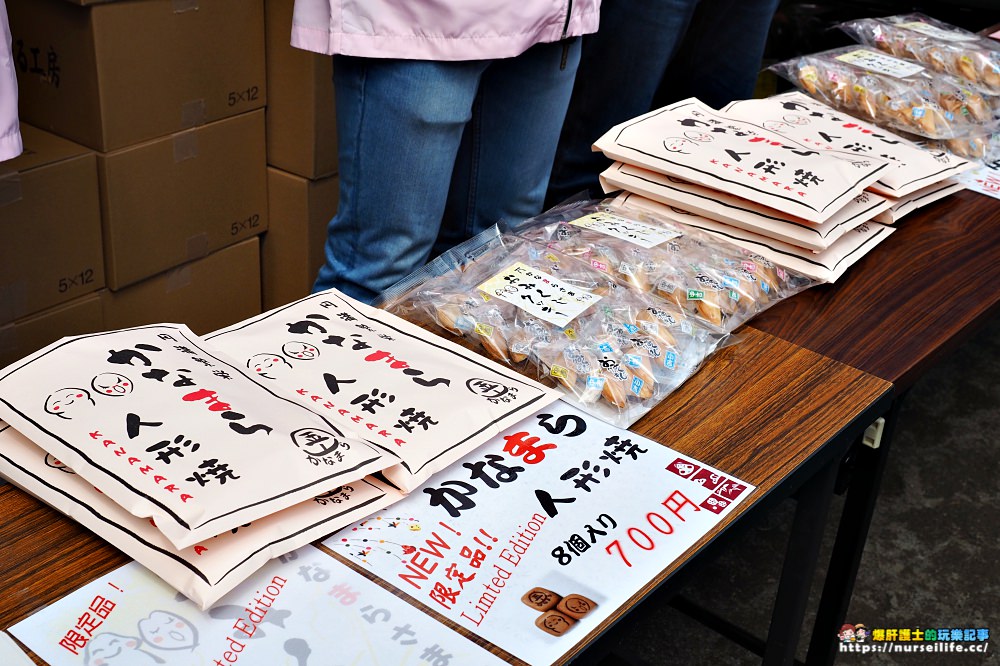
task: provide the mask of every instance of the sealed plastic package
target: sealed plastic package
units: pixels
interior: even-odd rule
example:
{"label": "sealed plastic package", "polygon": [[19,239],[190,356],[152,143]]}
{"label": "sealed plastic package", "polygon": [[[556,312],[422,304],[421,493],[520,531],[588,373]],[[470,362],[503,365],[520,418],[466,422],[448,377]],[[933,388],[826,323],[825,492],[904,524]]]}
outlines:
{"label": "sealed plastic package", "polygon": [[835,108],[882,126],[932,139],[951,140],[985,136],[997,130],[996,108],[998,99],[979,92],[963,80],[944,73],[934,72],[916,61],[904,60],[865,46],[850,46],[795,58],[770,66],[773,70],[815,98]]}
{"label": "sealed plastic package", "polygon": [[384,293],[380,305],[395,314],[429,322],[480,346],[482,352],[562,390],[566,400],[610,423],[626,428],[689,378],[728,337],[724,330],[706,325],[681,308],[645,292],[628,289],[614,277],[580,259],[495,228],[452,250]]}
{"label": "sealed plastic package", "polygon": [[686,318],[698,320],[707,327],[731,332],[774,303],[814,284],[812,279],[774,264],[766,258],[667,217],[607,203],[592,202],[567,208],[558,208],[530,220],[515,229],[514,233],[585,261],[592,267],[635,289],[646,292],[680,310]]}
{"label": "sealed plastic package", "polygon": [[847,21],[837,26],[859,42],[871,46],[897,57],[916,61],[933,70],[962,78],[978,90],[989,95],[1000,95],[1000,49],[995,41],[919,13],[911,13],[880,18],[870,18]]}

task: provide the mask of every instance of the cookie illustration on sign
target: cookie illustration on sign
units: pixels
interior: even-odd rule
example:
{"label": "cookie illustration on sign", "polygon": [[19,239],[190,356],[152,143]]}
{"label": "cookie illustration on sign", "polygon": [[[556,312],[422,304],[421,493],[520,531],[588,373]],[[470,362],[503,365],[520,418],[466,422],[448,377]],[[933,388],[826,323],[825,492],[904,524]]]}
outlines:
{"label": "cookie illustration on sign", "polygon": [[576,620],[581,619],[593,610],[598,605],[593,600],[578,594],[571,594],[562,598],[556,606],[557,611],[567,616]]}
{"label": "cookie illustration on sign", "polygon": [[551,610],[545,612],[538,617],[535,622],[536,626],[547,633],[556,636],[560,636],[567,632],[575,625],[576,621],[556,611]]}
{"label": "cookie illustration on sign", "polygon": [[550,590],[539,587],[534,587],[521,597],[521,601],[530,607],[538,611],[543,612],[553,609],[562,600],[561,596]]}

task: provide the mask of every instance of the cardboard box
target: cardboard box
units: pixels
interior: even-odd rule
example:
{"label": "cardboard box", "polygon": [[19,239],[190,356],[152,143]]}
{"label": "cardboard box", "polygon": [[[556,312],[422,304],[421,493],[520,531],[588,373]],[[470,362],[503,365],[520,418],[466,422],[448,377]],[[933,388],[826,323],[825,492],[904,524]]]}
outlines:
{"label": "cardboard box", "polygon": [[0,327],[0,369],[30,354],[63,337],[105,331],[99,292],[95,292]]}
{"label": "cardboard box", "polygon": [[263,107],[266,101],[262,0],[139,0],[78,6],[64,0],[7,0],[18,80],[21,119],[100,151],[108,151]]}
{"label": "cardboard box", "polygon": [[102,248],[97,163],[95,154],[89,149],[23,123],[20,129],[25,150],[21,156],[0,165],[0,260],[0,324],[7,323],[99,289],[105,285],[104,261]]}
{"label": "cardboard box", "polygon": [[101,291],[105,327],[111,330],[154,323],[182,323],[201,335],[261,313],[259,240],[254,237],[119,291]]}
{"label": "cardboard box", "polygon": [[337,172],[338,151],[331,57],[291,47],[290,42],[294,0],[265,0],[266,29],[266,63],[268,94],[267,115],[267,164],[314,180]]}
{"label": "cardboard box", "polygon": [[339,192],[339,177],[333,176],[315,181],[268,166],[268,189],[269,229],[262,239],[262,289],[264,310],[270,310],[308,295],[324,260],[324,248],[327,226],[336,211]]}
{"label": "cardboard box", "polygon": [[107,282],[110,288],[119,289],[262,232],[267,228],[266,166],[263,111],[259,110],[98,156],[105,250]]}

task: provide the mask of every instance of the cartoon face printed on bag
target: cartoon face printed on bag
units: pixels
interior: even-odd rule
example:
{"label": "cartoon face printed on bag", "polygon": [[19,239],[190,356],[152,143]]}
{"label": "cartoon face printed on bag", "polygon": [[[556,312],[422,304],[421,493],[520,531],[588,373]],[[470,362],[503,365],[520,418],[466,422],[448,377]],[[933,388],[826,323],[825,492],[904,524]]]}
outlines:
{"label": "cartoon face printed on bag", "polygon": [[67,466],[50,453],[46,453],[44,460],[45,465],[51,468],[56,469],[62,472],[70,474],[76,474],[73,470]]}
{"label": "cartoon face printed on bag", "polygon": [[111,397],[121,397],[132,393],[134,386],[132,382],[128,378],[121,374],[108,372],[109,373],[102,373],[94,377],[91,385],[96,395],[101,395]]}
{"label": "cartoon face printed on bag", "polygon": [[69,387],[55,391],[47,397],[44,406],[46,412],[66,420],[71,420],[74,416],[96,405],[87,389]]}
{"label": "cartoon face printed on bag", "polygon": [[296,341],[291,341],[284,344],[282,348],[282,353],[290,358],[298,360],[312,360],[317,358],[320,354],[318,348],[308,343]]}
{"label": "cartoon face printed on bag", "polygon": [[280,355],[271,353],[262,353],[252,356],[247,362],[247,368],[256,376],[267,379],[276,379],[277,373],[283,370],[292,368],[291,364]]}
{"label": "cartoon face printed on bag", "polygon": [[147,618],[139,621],[138,626],[142,639],[155,648],[165,650],[193,649],[198,645],[197,629],[185,619],[170,612],[157,610],[150,613]]}
{"label": "cartoon face printed on bag", "polygon": [[689,139],[682,137],[671,137],[664,140],[663,143],[664,148],[669,152],[683,154],[690,154],[690,152],[697,144]]}
{"label": "cartoon face printed on bag", "polygon": [[694,141],[705,143],[713,141],[712,135],[708,133],[694,130],[689,130],[684,133],[685,138]]}
{"label": "cartoon face printed on bag", "polygon": [[165,663],[162,659],[140,648],[142,641],[138,638],[108,632],[95,635],[87,642],[84,652],[84,666],[141,666],[147,664],[159,665]]}
{"label": "cartoon face printed on bag", "polygon": [[772,132],[781,133],[787,132],[793,128],[787,122],[772,120],[767,120],[762,123],[762,127]]}

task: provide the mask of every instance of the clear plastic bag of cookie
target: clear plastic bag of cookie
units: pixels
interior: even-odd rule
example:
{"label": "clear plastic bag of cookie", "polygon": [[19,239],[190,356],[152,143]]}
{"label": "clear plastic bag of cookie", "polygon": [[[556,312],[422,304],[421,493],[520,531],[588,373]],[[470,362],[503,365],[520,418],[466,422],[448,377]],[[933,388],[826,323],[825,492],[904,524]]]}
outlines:
{"label": "clear plastic bag of cookie", "polygon": [[514,306],[498,301],[490,301],[481,294],[464,290],[459,277],[476,259],[476,253],[488,252],[493,247],[502,248],[503,241],[498,227],[492,227],[470,240],[446,252],[380,294],[374,305],[431,330],[441,329],[465,342],[467,346],[483,351],[487,356],[510,365],[516,365],[525,359],[510,355],[508,340],[514,337]]}
{"label": "clear plastic bag of cookie", "polygon": [[917,61],[933,70],[962,78],[978,91],[993,96],[1000,95],[1000,49],[998,43],[988,38],[920,13],[911,13],[878,18],[869,18],[846,21],[837,26],[857,41],[898,57]]}
{"label": "clear plastic bag of cookie", "polygon": [[1000,133],[966,137],[947,140],[923,140],[920,145],[932,151],[946,151],[960,157],[985,164],[997,162],[1000,158]]}
{"label": "clear plastic bag of cookie", "polygon": [[[616,236],[615,231],[624,233],[630,224],[634,228],[639,222],[622,218],[596,207],[574,220],[528,226],[518,231],[518,235],[547,245],[563,254],[577,258],[587,263],[590,267],[638,290],[651,291],[654,284],[653,276],[663,268],[662,264],[667,257],[663,251],[640,240],[634,235],[629,239]],[[667,229],[656,229],[661,243],[679,234]],[[592,227],[584,226],[592,223],[600,225]]]}
{"label": "clear plastic bag of cookie", "polygon": [[[712,253],[707,238],[689,235],[680,227],[665,219],[653,219],[635,211],[627,211],[611,205],[596,202],[587,207],[574,206],[577,217],[568,219],[558,210],[553,221],[545,214],[518,227],[515,232],[519,235],[586,262],[596,270],[602,271],[630,288],[653,293],[665,298],[681,309],[689,305],[688,312],[691,316],[699,316],[713,327],[722,329],[723,317],[718,306],[701,308],[680,298],[683,289],[699,287],[696,277],[721,287],[721,281],[712,277],[713,269],[697,270]],[[664,293],[663,285],[677,285],[677,293]],[[717,299],[710,293],[706,298],[714,303]]]}
{"label": "clear plastic bag of cookie", "polygon": [[756,262],[736,246],[665,217],[600,201],[592,201],[587,207],[575,203],[571,209],[575,216],[566,216],[566,209],[554,209],[518,226],[514,233],[585,262],[631,288],[650,293],[711,329],[732,331],[772,304],[813,284],[809,278],[786,271],[764,260]]}
{"label": "clear plastic bag of cookie", "polygon": [[981,135],[997,131],[1000,125],[997,115],[1000,99],[976,90],[966,81],[946,73],[933,71],[920,62],[900,58],[869,46],[857,45],[801,56],[772,65],[771,69],[811,96],[843,112],[895,131],[903,131],[927,138],[946,140]]}
{"label": "clear plastic bag of cookie", "polygon": [[632,423],[684,383],[719,346],[729,339],[725,334],[688,321],[679,310],[651,304],[649,297],[619,286],[574,324],[574,328],[560,330],[551,344],[539,347],[536,352],[540,376],[556,381],[571,401],[606,420],[619,423]]}
{"label": "clear plastic bag of cookie", "polygon": [[808,278],[777,267],[770,263],[755,262],[738,247],[678,222],[676,226],[684,231],[685,248],[680,251],[681,260],[666,265],[665,269],[655,275],[654,294],[677,305],[692,316],[698,317],[711,326],[728,331],[735,330],[768,307],[812,284]]}
{"label": "clear plastic bag of cookie", "polygon": [[442,258],[384,294],[382,302],[397,312],[423,313],[427,320],[477,346],[483,354],[510,364],[563,391],[567,399],[608,422],[627,427],[683,382],[727,337],[723,330],[711,329],[677,309],[670,309],[646,292],[630,289],[577,257],[561,254],[557,249],[506,233],[483,237],[481,246],[456,248],[456,256]]}

